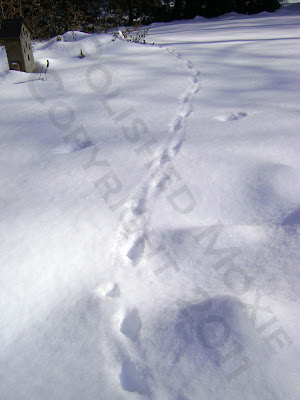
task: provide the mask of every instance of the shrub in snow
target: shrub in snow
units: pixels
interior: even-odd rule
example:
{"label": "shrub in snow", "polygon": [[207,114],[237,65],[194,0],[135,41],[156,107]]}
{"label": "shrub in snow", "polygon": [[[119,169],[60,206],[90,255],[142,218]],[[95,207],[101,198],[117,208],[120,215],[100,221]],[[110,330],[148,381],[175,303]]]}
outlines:
{"label": "shrub in snow", "polygon": [[117,37],[120,37],[128,42],[130,42],[146,44],[146,39],[145,39],[148,34],[149,28],[143,29],[142,30],[140,25],[130,28],[128,27],[121,31],[116,31],[113,33],[113,37],[112,41],[115,41]]}

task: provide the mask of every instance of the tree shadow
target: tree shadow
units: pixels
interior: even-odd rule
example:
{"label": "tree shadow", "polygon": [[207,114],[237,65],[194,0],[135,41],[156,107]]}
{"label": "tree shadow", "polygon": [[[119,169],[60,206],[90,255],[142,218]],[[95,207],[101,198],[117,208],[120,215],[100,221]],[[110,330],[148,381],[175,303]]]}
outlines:
{"label": "tree shadow", "polygon": [[299,207],[296,209],[290,214],[282,221],[281,226],[299,225],[300,225],[300,207]]}

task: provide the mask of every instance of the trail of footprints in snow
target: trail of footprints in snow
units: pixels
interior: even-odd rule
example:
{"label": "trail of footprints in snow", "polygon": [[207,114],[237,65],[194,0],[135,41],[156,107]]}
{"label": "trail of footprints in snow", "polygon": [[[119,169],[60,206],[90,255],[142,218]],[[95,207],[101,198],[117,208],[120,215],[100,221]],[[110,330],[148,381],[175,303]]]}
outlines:
{"label": "trail of footprints in snow", "polygon": [[[180,100],[180,106],[175,118],[169,127],[169,137],[164,146],[156,157],[149,164],[149,174],[141,185],[135,197],[130,206],[130,212],[127,220],[127,224],[134,224],[138,218],[140,230],[137,234],[130,234],[121,226],[118,234],[113,253],[113,264],[125,263],[126,259],[134,265],[137,265],[143,254],[151,216],[147,215],[147,198],[162,191],[168,177],[162,174],[163,169],[173,157],[177,155],[185,139],[186,132],[185,123],[193,110],[191,102],[192,96],[199,92],[200,88],[199,73],[194,67],[192,63],[182,55],[172,50],[162,47],[163,50],[181,60],[192,75],[192,84]],[[125,359],[122,364],[120,375],[120,384],[125,391],[143,393],[148,389],[144,379],[141,366],[135,365],[133,361]],[[119,326],[120,333],[133,343],[138,343],[139,338],[142,327],[142,323],[139,312],[137,308],[133,308],[126,313]],[[105,297],[117,298],[121,296],[120,287],[116,284],[106,293]]]}
{"label": "trail of footprints in snow", "polygon": [[185,57],[181,54],[174,51],[166,47],[167,52],[183,62],[188,70],[192,73],[192,85],[187,91],[183,97],[181,101],[181,106],[173,123],[170,128],[170,132],[175,134],[170,144],[171,156],[176,156],[182,145],[184,141],[186,132],[185,127],[185,122],[188,117],[192,113],[193,109],[191,102],[192,96],[198,93],[201,87],[199,78],[200,72],[196,70],[192,62]]}
{"label": "trail of footprints in snow", "polygon": [[[140,365],[138,365],[131,359],[124,357],[121,366],[119,378],[120,384],[123,390],[129,392],[136,392],[142,394],[148,390],[144,376],[146,373]],[[142,322],[137,308],[128,309],[120,323],[119,328],[120,333],[126,337],[130,341],[134,344],[139,340],[140,332],[142,328]],[[104,290],[100,288],[99,292],[105,297],[112,298],[117,298],[121,296],[121,292],[118,284],[109,283]]]}
{"label": "trail of footprints in snow", "polygon": [[[151,172],[151,178],[148,177],[143,184],[142,189],[136,197],[137,206],[132,205],[132,221],[133,223],[137,216],[141,217],[145,213],[147,198],[154,193],[162,191],[168,178],[166,177],[159,178],[162,173],[162,169],[171,159],[177,155],[180,150],[185,139],[186,133],[185,123],[187,119],[193,111],[193,107],[191,102],[192,96],[198,93],[201,87],[199,78],[200,72],[196,70],[192,62],[182,55],[168,48],[160,47],[164,50],[184,63],[186,67],[192,75],[192,84],[180,100],[180,105],[175,118],[169,127],[170,136],[159,156],[154,158],[149,165]],[[125,252],[128,259],[136,266],[143,254],[145,245],[145,239],[147,235],[147,227],[151,218],[144,218],[142,225],[142,232],[138,233],[133,239],[129,240],[129,246]],[[119,236],[118,244],[122,246],[121,242],[128,242],[125,238],[129,235],[124,234]]]}

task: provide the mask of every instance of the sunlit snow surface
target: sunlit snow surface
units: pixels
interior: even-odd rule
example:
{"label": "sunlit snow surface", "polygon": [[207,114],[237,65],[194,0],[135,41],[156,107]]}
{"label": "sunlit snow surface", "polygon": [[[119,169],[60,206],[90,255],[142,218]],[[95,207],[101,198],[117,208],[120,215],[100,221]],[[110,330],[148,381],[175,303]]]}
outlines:
{"label": "sunlit snow surface", "polygon": [[[40,66],[50,61],[48,76],[9,71],[4,48],[0,49],[1,149],[0,233],[1,239],[0,335],[1,339],[0,400],[114,400],[131,399],[180,400],[280,400],[299,399],[299,335],[300,139],[300,40],[299,35],[300,7],[296,4],[272,14],[265,13],[250,17],[231,14],[212,20],[203,19],[151,25],[146,45],[128,43],[119,37],[114,43],[109,35],[65,34],[63,40],[34,44],[34,56]],[[81,48],[86,58],[79,58]]]}

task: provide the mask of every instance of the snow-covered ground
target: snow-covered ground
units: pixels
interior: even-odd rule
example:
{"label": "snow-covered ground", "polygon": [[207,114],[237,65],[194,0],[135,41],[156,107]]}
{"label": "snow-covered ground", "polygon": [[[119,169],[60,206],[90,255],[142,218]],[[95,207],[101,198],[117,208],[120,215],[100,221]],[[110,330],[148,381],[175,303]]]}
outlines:
{"label": "snow-covered ground", "polygon": [[[181,400],[291,400],[300,398],[299,363],[299,327],[300,145],[299,134],[300,70],[299,3],[272,14],[264,13],[250,17],[231,14],[211,20],[202,19],[151,25],[148,38],[149,45],[128,43],[120,38],[113,42],[110,35],[94,35],[66,33],[62,42],[54,40],[35,44],[34,57],[41,64],[51,61],[47,80],[38,80],[39,75],[8,71],[4,47],[0,51],[1,188],[0,195],[1,274],[0,301],[0,400],[121,400],[126,399]],[[81,48],[86,58],[78,58]]]}

